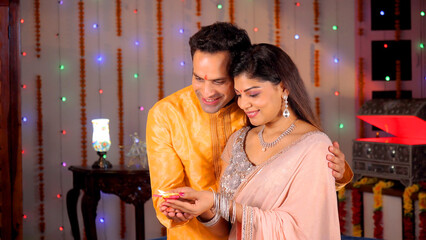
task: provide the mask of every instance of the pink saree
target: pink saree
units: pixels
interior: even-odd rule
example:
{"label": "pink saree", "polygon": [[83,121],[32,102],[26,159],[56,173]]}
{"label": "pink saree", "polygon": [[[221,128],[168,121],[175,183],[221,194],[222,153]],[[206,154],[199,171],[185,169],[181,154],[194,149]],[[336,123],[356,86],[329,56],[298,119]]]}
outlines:
{"label": "pink saree", "polygon": [[[324,156],[328,153],[327,147],[332,144],[328,137],[322,132],[311,132],[304,135],[301,139],[260,165],[251,167],[247,170],[247,174],[241,178],[241,182],[232,194],[236,202],[243,205],[243,223],[236,222],[232,227],[229,239],[255,240],[262,239],[268,240],[285,239],[307,239],[311,240],[320,239],[329,240],[340,239],[335,182]],[[232,136],[222,156],[223,160],[231,165],[236,161],[235,155],[240,157],[245,155],[240,135],[245,135],[249,128],[243,128]],[[222,178],[222,188],[226,188],[226,177],[235,177],[236,170],[224,171]],[[234,141],[240,139],[239,145]]]}

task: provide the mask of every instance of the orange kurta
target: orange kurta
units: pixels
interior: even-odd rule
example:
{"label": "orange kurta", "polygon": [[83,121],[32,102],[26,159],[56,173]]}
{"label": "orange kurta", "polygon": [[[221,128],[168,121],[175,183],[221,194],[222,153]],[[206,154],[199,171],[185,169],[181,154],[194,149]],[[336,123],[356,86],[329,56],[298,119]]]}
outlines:
{"label": "orange kurta", "polygon": [[[167,97],[155,104],[148,114],[146,137],[152,192],[157,193],[158,189],[165,191],[179,187],[188,186],[198,190],[207,190],[211,187],[216,190],[221,168],[220,156],[230,135],[247,124],[244,112],[240,110],[235,102],[222,109],[218,113],[212,114],[205,113],[202,109],[192,87],[189,86]],[[162,199],[153,198],[154,206],[157,212],[157,217],[163,225],[168,228],[168,240],[179,239],[221,239],[213,236],[207,228],[195,219],[185,223],[177,224],[166,218],[158,209]]]}

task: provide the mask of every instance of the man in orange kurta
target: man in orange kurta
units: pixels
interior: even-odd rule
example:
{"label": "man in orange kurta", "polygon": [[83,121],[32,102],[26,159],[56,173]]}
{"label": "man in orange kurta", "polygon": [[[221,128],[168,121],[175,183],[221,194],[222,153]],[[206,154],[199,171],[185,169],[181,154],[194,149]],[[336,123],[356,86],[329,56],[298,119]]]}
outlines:
{"label": "man in orange kurta", "polygon": [[[229,73],[233,62],[237,60],[237,53],[248,48],[251,44],[246,32],[228,23],[216,23],[209,26],[204,27],[190,39],[191,52],[193,59],[193,76],[192,85],[180,90],[156,103],[148,115],[146,138],[152,190],[153,194],[157,194],[159,189],[164,191],[185,186],[198,190],[216,189],[221,170],[221,163],[220,156],[230,135],[247,124],[246,115],[237,105],[234,96],[233,80]],[[194,218],[189,218],[179,213],[166,216],[160,211],[161,199],[154,197],[153,201],[159,221],[167,228],[167,236],[168,240],[179,239],[227,239],[218,237],[211,233],[208,228]],[[332,157],[335,164],[331,164],[331,169],[344,173],[341,181],[343,185],[349,182],[353,175],[342,154],[340,159]]]}

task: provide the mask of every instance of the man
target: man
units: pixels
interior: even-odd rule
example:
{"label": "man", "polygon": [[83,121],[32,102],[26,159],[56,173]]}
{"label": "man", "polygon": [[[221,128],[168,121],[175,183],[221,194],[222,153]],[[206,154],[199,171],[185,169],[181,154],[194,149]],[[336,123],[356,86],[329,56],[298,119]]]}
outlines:
{"label": "man", "polygon": [[[216,23],[205,27],[191,37],[189,42],[193,61],[193,69],[192,86],[182,89],[160,101],[149,111],[146,135],[148,156],[153,194],[157,194],[159,189],[165,191],[176,188],[186,186],[199,190],[217,189],[217,184],[222,170],[220,156],[228,138],[234,132],[247,124],[246,116],[243,111],[239,109],[234,98],[235,94],[230,68],[238,53],[247,49],[252,45],[245,30],[240,29],[229,23]],[[186,214],[178,212],[169,212],[160,206],[162,201],[155,197],[153,200],[159,221],[167,228],[167,239],[222,239],[215,236],[202,224],[197,220]],[[336,143],[331,151],[336,157],[329,155],[329,167],[333,169],[333,175],[344,184],[350,181],[353,175]]]}

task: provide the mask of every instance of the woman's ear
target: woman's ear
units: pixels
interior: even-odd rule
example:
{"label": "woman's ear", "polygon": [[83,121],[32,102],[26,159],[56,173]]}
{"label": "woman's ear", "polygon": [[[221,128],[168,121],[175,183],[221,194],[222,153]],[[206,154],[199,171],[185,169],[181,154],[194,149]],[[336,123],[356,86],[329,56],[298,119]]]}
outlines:
{"label": "woman's ear", "polygon": [[289,95],[289,91],[286,87],[284,90],[283,88],[283,97],[286,96],[288,97]]}

